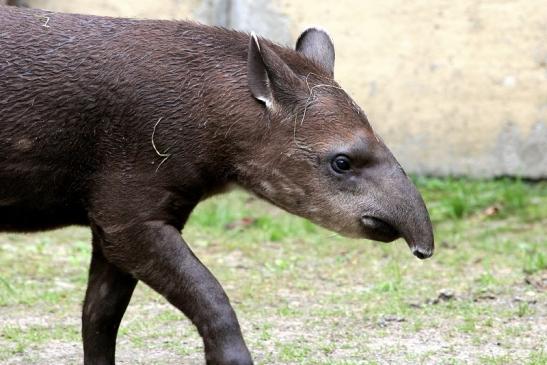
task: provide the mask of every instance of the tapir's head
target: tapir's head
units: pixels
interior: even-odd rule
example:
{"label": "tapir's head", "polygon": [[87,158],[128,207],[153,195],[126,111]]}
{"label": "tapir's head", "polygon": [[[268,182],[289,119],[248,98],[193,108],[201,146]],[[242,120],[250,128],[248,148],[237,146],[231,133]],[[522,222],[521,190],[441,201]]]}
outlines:
{"label": "tapir's head", "polygon": [[299,37],[295,52],[286,50],[251,36],[248,54],[247,77],[249,89],[259,108],[264,130],[260,138],[254,141],[253,152],[237,165],[241,182],[258,195],[288,211],[309,219],[318,224],[347,236],[367,238],[387,242],[403,237],[416,257],[423,258],[431,257],[434,247],[432,228],[428,212],[418,191],[387,147],[371,127],[364,113],[338,85],[333,79],[334,59],[334,48],[328,34],[316,29],[308,29]]}

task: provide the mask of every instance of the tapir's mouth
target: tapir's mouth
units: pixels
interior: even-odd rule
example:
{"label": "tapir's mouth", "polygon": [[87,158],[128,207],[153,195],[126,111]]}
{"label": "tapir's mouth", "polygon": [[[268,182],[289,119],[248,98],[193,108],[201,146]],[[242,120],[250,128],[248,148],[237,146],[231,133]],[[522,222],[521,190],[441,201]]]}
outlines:
{"label": "tapir's mouth", "polygon": [[384,242],[390,242],[396,239],[401,237],[401,233],[394,227],[390,224],[383,220],[379,218],[367,215],[363,215],[361,219],[365,234],[370,239],[379,241]]}

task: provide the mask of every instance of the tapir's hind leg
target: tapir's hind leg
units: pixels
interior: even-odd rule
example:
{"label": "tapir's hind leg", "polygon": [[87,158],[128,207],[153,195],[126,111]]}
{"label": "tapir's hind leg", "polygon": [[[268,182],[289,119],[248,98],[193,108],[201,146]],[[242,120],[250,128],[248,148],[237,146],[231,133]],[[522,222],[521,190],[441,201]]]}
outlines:
{"label": "tapir's hind leg", "polygon": [[84,365],[114,365],[116,337],[119,325],[129,302],[137,281],[128,274],[122,272],[113,265],[107,262],[95,241],[90,268],[88,284],[83,308],[82,323],[82,328],[84,352]]}

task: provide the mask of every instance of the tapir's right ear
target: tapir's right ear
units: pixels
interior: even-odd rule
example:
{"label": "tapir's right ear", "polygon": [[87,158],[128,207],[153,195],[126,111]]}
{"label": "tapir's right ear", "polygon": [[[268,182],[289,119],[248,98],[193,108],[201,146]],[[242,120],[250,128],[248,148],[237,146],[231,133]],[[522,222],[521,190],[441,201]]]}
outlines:
{"label": "tapir's right ear", "polygon": [[333,77],[334,73],[335,53],[333,42],[326,31],[315,28],[309,28],[302,33],[299,37],[296,44],[296,50],[319,65]]}
{"label": "tapir's right ear", "polygon": [[290,101],[294,101],[294,92],[298,89],[297,85],[301,82],[296,75],[284,61],[271,49],[263,42],[260,42],[257,36],[253,33],[250,38],[247,63],[247,77],[248,85],[253,96],[258,100],[264,103],[267,108],[273,108],[276,103],[282,103]]}

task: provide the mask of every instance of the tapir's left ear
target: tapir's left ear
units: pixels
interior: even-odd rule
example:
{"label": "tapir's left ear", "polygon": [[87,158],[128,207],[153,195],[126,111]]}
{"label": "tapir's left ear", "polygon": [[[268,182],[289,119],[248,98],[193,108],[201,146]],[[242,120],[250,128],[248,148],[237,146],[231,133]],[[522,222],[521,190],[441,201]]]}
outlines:
{"label": "tapir's left ear", "polygon": [[287,103],[294,103],[296,99],[296,94],[301,87],[302,82],[298,77],[279,55],[264,42],[258,39],[256,35],[252,34],[250,39],[247,63],[247,81],[251,92],[255,98],[264,103],[267,108],[273,108],[275,104],[287,105]]}
{"label": "tapir's left ear", "polygon": [[324,70],[328,72],[332,78],[334,74],[335,52],[333,43],[329,35],[325,31],[314,28],[309,28],[302,33],[299,37],[296,44],[296,51],[300,52],[323,68]]}

